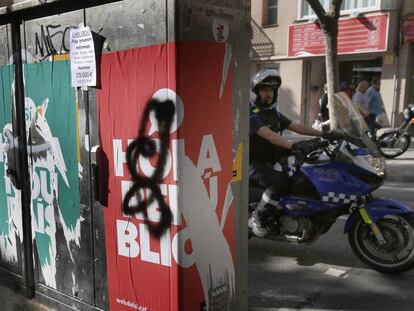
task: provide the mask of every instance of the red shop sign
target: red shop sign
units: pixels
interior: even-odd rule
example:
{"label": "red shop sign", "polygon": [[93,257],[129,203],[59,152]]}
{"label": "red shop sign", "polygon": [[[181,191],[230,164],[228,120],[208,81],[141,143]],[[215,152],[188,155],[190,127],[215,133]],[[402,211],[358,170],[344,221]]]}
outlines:
{"label": "red shop sign", "polygon": [[[388,13],[379,15],[369,16],[357,18],[340,19],[338,24],[339,28],[338,37],[338,54],[346,54],[372,52],[385,51],[387,47],[387,40],[389,17]],[[325,55],[325,48],[323,35],[319,24],[313,23],[307,23],[303,24],[294,24],[289,26],[289,35],[288,56],[293,57]]]}
{"label": "red shop sign", "polygon": [[414,16],[405,16],[407,17],[403,17],[402,31],[403,31],[404,36],[407,41],[414,42]]}

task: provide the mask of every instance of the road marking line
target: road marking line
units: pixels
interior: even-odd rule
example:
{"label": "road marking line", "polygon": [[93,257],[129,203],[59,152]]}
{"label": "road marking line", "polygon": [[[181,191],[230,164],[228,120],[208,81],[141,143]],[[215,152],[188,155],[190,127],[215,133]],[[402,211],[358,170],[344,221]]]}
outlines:
{"label": "road marking line", "polygon": [[346,274],[343,278],[344,279],[346,279],[349,275],[350,274]]}
{"label": "road marking line", "polygon": [[336,277],[340,277],[342,275],[346,273],[346,271],[332,268],[330,268],[323,274],[325,274]]}

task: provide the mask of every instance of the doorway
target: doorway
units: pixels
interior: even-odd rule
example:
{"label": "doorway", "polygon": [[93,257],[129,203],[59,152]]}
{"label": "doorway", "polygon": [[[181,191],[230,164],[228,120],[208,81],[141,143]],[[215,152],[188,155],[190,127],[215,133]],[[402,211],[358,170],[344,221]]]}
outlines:
{"label": "doorway", "polygon": [[375,59],[363,60],[349,61],[345,61],[339,62],[339,66],[340,78],[341,87],[349,87],[355,89],[359,82],[364,81],[364,80],[370,82],[374,78],[381,78],[382,66],[382,58]]}

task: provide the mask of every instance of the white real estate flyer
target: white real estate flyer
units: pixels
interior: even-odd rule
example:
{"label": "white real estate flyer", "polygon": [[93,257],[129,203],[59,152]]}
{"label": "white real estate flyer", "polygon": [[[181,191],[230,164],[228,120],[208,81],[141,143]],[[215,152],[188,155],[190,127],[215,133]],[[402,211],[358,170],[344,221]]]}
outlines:
{"label": "white real estate flyer", "polygon": [[96,58],[93,37],[90,29],[87,25],[86,27],[81,27],[71,30],[70,35],[70,59],[71,65],[72,85],[73,87],[92,86],[96,86]]}

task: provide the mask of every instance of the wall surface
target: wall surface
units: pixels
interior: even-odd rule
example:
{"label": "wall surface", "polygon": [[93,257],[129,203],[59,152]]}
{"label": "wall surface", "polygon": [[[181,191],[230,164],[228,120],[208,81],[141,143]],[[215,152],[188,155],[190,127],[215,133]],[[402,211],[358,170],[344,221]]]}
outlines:
{"label": "wall surface", "polygon": [[403,15],[410,14],[414,13],[414,0],[404,0],[402,1],[403,5],[403,9],[402,13]]}
{"label": "wall surface", "polygon": [[10,37],[9,36],[10,26],[8,25],[3,25],[1,26],[0,27],[0,38],[1,42],[0,47],[0,65],[5,65],[8,63],[10,55],[12,54],[11,49]]}
{"label": "wall surface", "polygon": [[280,62],[280,72],[282,79],[282,85],[279,92],[279,103],[280,111],[285,114],[289,118],[296,121],[300,121],[302,102],[303,97],[302,95],[302,91],[304,87],[304,80],[303,60],[291,60],[291,61]]}
{"label": "wall surface", "polygon": [[232,310],[247,310],[247,225],[247,209],[243,208],[247,206],[248,172],[248,114],[249,92],[248,88],[249,82],[250,20],[250,1],[246,0],[225,1],[209,0],[205,1],[195,0],[178,1],[178,34],[179,40],[190,41],[209,41],[216,40],[214,34],[218,30],[212,25],[218,25],[214,21],[220,20],[229,27],[228,39],[222,41],[225,46],[226,54],[223,60],[223,78],[227,73],[225,68],[230,66],[233,70],[233,89],[232,93],[233,103],[233,142],[232,151],[234,160],[238,159],[242,165],[239,170],[243,179],[233,182],[231,187],[234,199],[234,221],[235,251],[234,256],[235,260],[236,286],[235,299],[232,303]]}
{"label": "wall surface", "polygon": [[[288,38],[288,26],[294,22],[297,18],[297,1],[278,1],[278,22],[276,26],[263,27],[262,31],[268,39],[269,38],[273,43],[274,45],[274,56],[287,56]],[[266,11],[263,12],[264,5],[268,1],[264,0],[257,0],[251,1],[252,13],[252,18],[259,26],[263,26],[264,19],[263,18],[263,14],[266,14]]]}

